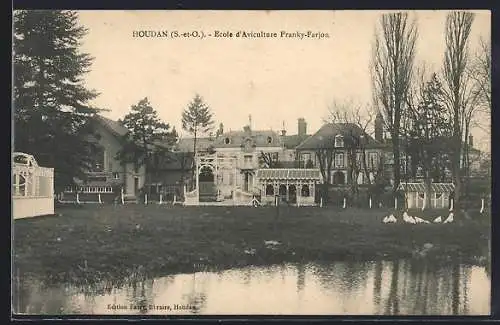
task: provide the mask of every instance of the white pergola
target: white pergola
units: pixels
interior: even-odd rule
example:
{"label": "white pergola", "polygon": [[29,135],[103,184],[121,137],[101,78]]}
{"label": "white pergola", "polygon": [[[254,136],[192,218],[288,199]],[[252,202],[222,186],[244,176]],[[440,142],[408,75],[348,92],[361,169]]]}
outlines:
{"label": "white pergola", "polygon": [[50,168],[40,167],[33,156],[25,153],[15,152],[12,158],[12,185],[13,215],[14,219],[53,214],[54,212],[54,169]]}
{"label": "white pergola", "polygon": [[222,181],[223,176],[232,175],[232,181],[225,186],[234,192],[235,191],[238,177],[238,157],[235,155],[225,155],[215,153],[217,154],[207,154],[205,155],[201,154],[197,155],[195,160],[196,166],[195,180],[196,184],[195,188],[192,192],[187,192],[185,187],[185,204],[192,205],[199,205],[200,173],[206,168],[210,169],[214,177],[214,183],[219,190],[223,186]]}

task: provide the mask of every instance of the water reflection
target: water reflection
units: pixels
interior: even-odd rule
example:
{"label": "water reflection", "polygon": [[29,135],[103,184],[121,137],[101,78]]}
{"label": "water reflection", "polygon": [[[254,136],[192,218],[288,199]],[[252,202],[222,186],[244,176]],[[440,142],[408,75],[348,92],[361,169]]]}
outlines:
{"label": "water reflection", "polygon": [[173,275],[156,279],[136,278],[116,284],[103,283],[91,288],[68,284],[56,286],[47,284],[42,281],[24,278],[15,287],[14,305],[21,313],[38,314],[233,314],[306,314],[411,315],[484,315],[489,313],[490,281],[485,268],[462,265],[434,265],[412,260],[367,262],[340,262],[327,265],[311,264],[286,265],[267,267],[249,267],[224,271]]}

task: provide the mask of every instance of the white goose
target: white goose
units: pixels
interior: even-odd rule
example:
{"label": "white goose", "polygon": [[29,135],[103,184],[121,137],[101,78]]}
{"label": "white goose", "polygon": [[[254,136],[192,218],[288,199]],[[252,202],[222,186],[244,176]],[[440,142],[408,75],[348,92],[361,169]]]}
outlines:
{"label": "white goose", "polygon": [[453,222],[454,220],[454,215],[452,211],[443,223],[444,223],[444,224]]}
{"label": "white goose", "polygon": [[443,217],[439,216],[432,221],[435,223],[441,223],[442,222],[442,218]]}
{"label": "white goose", "polygon": [[417,224],[418,223],[430,223],[430,222],[419,217],[414,217],[414,218]]}
{"label": "white goose", "polygon": [[408,215],[406,211],[403,214],[403,221],[407,223],[416,224],[416,222],[415,218],[412,218],[414,217]]}
{"label": "white goose", "polygon": [[383,223],[396,223],[397,221],[397,220],[394,216],[393,214],[390,215],[383,218]]}

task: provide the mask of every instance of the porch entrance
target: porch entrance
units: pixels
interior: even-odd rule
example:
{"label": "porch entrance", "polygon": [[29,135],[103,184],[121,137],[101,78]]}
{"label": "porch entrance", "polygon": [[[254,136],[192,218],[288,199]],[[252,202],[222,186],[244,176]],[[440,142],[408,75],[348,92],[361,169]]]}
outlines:
{"label": "porch entrance", "polygon": [[199,202],[211,202],[216,201],[217,197],[217,188],[215,182],[215,177],[212,168],[207,166],[203,166],[200,170],[199,176]]}

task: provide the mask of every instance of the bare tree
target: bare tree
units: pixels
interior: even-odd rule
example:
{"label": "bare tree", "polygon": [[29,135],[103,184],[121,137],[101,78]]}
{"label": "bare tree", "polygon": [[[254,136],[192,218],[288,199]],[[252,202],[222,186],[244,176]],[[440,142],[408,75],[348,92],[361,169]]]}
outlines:
{"label": "bare tree", "polygon": [[265,152],[261,151],[260,156],[259,154],[260,165],[265,168],[277,168],[280,166],[279,161],[278,153],[276,152]]}
{"label": "bare tree", "polygon": [[327,203],[328,199],[328,195],[331,181],[332,169],[332,165],[336,150],[334,146],[334,138],[327,136],[319,136],[319,144],[314,150],[319,166],[320,171],[323,179],[323,184],[321,194],[325,203]]}
{"label": "bare tree", "polygon": [[444,78],[444,87],[452,130],[452,139],[451,170],[455,186],[455,191],[454,200],[458,205],[461,194],[461,157],[463,145],[463,140],[465,124],[466,110],[470,104],[470,99],[473,94],[467,73],[467,69],[470,62],[468,47],[470,34],[474,18],[474,13],[459,11],[455,11],[448,14],[446,19],[445,36],[446,45],[443,72]]}
{"label": "bare tree", "polygon": [[489,40],[484,40],[482,37],[479,41],[479,46],[472,61],[472,63],[468,70],[468,76],[472,79],[474,91],[474,105],[469,107],[469,111],[467,115],[470,126],[470,129],[475,128],[479,128],[489,136],[491,133],[491,52],[491,45]]}
{"label": "bare tree", "polygon": [[396,191],[400,181],[400,135],[401,119],[407,100],[408,93],[412,80],[414,67],[415,47],[418,32],[415,20],[409,21],[408,13],[390,13],[382,15],[379,22],[380,26],[376,31],[371,64],[371,69],[373,88],[373,98],[376,109],[382,113],[387,130],[390,132],[393,150],[394,163],[393,167],[394,179],[393,191]]}
{"label": "bare tree", "polygon": [[479,42],[479,50],[476,52],[474,60],[470,70],[470,76],[474,79],[476,88],[479,95],[480,95],[481,103],[485,108],[490,109],[491,107],[491,42],[488,40],[484,40],[482,37]]}
{"label": "bare tree", "polygon": [[368,130],[371,125],[375,115],[373,111],[369,106],[357,104],[352,101],[340,102],[335,100],[329,108],[329,116],[325,122],[336,123],[341,123],[346,125],[344,139],[344,144],[346,151],[348,161],[349,173],[348,173],[352,191],[353,193],[357,193],[357,178],[362,171],[369,185],[371,184],[370,173],[367,162],[366,151],[366,147],[368,134]]}

